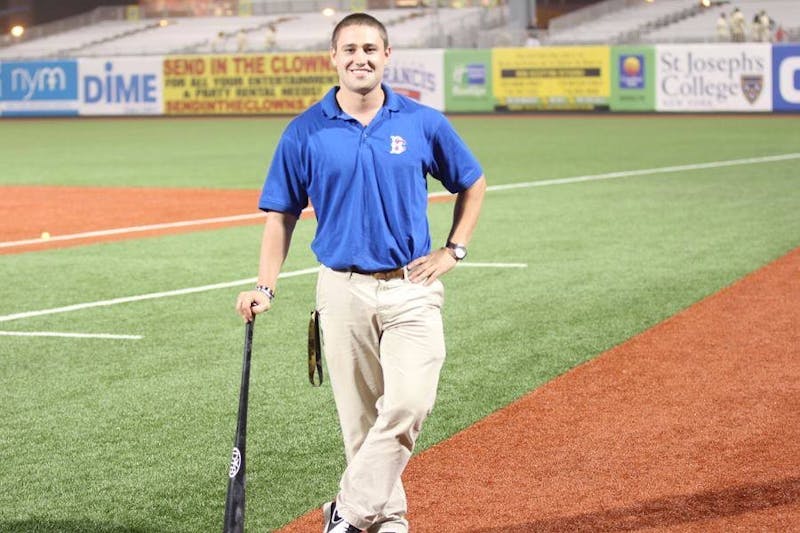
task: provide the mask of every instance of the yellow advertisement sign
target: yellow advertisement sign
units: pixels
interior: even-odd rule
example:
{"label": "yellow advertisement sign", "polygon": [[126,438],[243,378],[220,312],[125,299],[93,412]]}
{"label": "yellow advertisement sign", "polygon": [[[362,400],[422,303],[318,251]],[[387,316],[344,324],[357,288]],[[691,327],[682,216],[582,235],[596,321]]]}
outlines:
{"label": "yellow advertisement sign", "polygon": [[607,109],[610,95],[610,48],[606,46],[589,46],[585,47],[555,47],[494,49],[492,54],[493,86],[497,110],[523,111],[528,110],[584,110]]}
{"label": "yellow advertisement sign", "polygon": [[338,77],[327,53],[302,53],[298,54],[246,54],[226,56],[172,56],[164,58],[164,112],[169,115],[225,114],[298,114],[320,99],[334,85],[338,83]]}
{"label": "yellow advertisement sign", "polygon": [[138,5],[129,5],[125,7],[125,19],[129,21],[140,21],[140,11]]}

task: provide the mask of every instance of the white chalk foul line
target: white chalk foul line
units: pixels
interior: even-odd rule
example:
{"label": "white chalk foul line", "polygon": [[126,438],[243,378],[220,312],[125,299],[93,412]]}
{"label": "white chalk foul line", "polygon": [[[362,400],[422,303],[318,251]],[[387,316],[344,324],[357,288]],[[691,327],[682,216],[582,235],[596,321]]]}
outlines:
{"label": "white chalk foul line", "polygon": [[232,282],[177,290],[153,293],[93,302],[84,303],[42,310],[24,312],[4,316],[0,316],[0,322],[3,322],[52,314],[64,313],[98,307],[112,306],[120,304],[168,297],[188,294],[221,288],[226,288],[244,284],[247,282],[254,283],[256,278],[252,278],[248,280],[240,280]]}
{"label": "white chalk foul line", "polygon": [[[500,191],[512,189],[549,186],[603,180],[705,169],[800,159],[800,153],[786,154],[673,166],[570,177],[555,179],[499,185],[489,185],[487,191]],[[46,239],[30,239],[14,241],[0,242],[0,248],[9,248],[53,242],[84,239],[158,230],[251,220],[263,219],[264,213],[248,214],[146,225],[53,236]],[[436,198],[454,196],[448,191],[429,193],[429,198]],[[304,212],[313,212],[313,208],[305,208]]]}
{"label": "white chalk foul line", "polygon": [[[195,287],[117,298],[106,300],[76,304],[61,307],[17,313],[8,315],[0,316],[0,322],[5,322],[42,316],[76,311],[99,307],[103,307],[148,300],[165,298],[245,285],[252,285],[256,283],[257,277]],[[515,263],[463,263],[458,266],[471,266],[489,268],[523,268],[528,265]],[[320,267],[313,267],[279,274],[279,278],[287,278],[317,273]]]}
{"label": "white chalk foul line", "polygon": [[50,236],[46,239],[40,238],[14,241],[0,242],[0,248],[6,248],[60,241],[75,240],[109,236],[174,228],[206,225],[263,218],[264,213],[255,213],[239,215],[165,223],[128,227],[71,234]]}
{"label": "white chalk foul line", "polygon": [[548,186],[593,181],[659,174],[671,173],[725,167],[800,159],[800,153],[786,154],[703,163],[661,167],[646,169],[605,173],[531,182],[489,186],[486,190],[495,191],[523,188]]}
{"label": "white chalk foul line", "polygon": [[460,268],[464,267],[487,268],[526,268],[528,265],[525,263],[496,263],[474,262],[461,262],[456,265]]}
{"label": "white chalk foul line", "polygon": [[40,331],[36,332],[20,331],[0,331],[0,336],[12,336],[35,337],[51,337],[70,338],[93,339],[131,340],[140,340],[143,336],[137,335],[103,334],[75,333]]}

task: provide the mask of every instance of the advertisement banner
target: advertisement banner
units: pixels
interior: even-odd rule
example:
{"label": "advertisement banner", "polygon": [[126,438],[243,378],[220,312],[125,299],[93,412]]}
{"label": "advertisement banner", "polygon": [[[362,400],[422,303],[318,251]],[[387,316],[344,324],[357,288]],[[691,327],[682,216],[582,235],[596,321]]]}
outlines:
{"label": "advertisement banner", "polygon": [[120,115],[161,114],[163,110],[162,88],[163,84],[162,68],[163,64],[163,57],[116,57],[107,59],[93,58],[79,59],[80,86],[80,115]]}
{"label": "advertisement banner", "polygon": [[610,108],[615,111],[655,111],[655,49],[651,46],[614,46],[611,50],[611,85]]}
{"label": "advertisement banner", "polygon": [[773,108],[777,111],[800,111],[800,45],[775,45],[772,51],[773,67]]}
{"label": "advertisement banner", "polygon": [[131,21],[137,21],[141,20],[141,15],[140,10],[138,5],[129,5],[125,7],[125,19]]}
{"label": "advertisement banner", "polygon": [[407,50],[392,51],[389,63],[385,68],[384,75],[384,81],[396,92],[402,94],[438,110],[444,110],[444,50],[411,49]]}
{"label": "advertisement banner", "polygon": [[460,49],[458,50],[446,50],[445,55],[445,109],[449,112],[488,112],[494,109],[494,99],[492,87],[492,61],[491,50]]}
{"label": "advertisement banner", "polygon": [[656,79],[657,86],[656,107],[657,111],[699,111],[703,112],[726,111],[748,112],[772,111],[772,74],[771,45],[766,43],[751,43],[745,44],[731,43],[727,44],[662,45],[656,47],[657,60]]}
{"label": "advertisement banner", "polygon": [[498,48],[492,52],[494,97],[498,100],[494,109],[504,111],[545,110],[589,110],[608,109],[610,90],[610,49],[606,46],[574,47]]}
{"label": "advertisement banner", "polygon": [[298,114],[320,99],[334,85],[338,83],[338,77],[327,52],[315,53],[215,56],[172,56],[164,58],[163,65],[164,87],[164,110],[167,115],[219,114]]}
{"label": "advertisement banner", "polygon": [[11,116],[78,115],[78,69],[77,62],[73,60],[59,61],[0,62],[0,115]]}

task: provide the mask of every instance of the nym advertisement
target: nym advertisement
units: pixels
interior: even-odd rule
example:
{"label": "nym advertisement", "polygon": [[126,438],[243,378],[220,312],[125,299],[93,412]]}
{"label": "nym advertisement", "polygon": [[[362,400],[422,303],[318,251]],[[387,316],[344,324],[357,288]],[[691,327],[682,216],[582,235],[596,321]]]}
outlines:
{"label": "nym advertisement", "polygon": [[50,61],[4,62],[0,63],[0,113],[5,116],[37,116],[60,115],[77,115],[79,106],[78,95],[78,63],[74,59],[64,61]]}

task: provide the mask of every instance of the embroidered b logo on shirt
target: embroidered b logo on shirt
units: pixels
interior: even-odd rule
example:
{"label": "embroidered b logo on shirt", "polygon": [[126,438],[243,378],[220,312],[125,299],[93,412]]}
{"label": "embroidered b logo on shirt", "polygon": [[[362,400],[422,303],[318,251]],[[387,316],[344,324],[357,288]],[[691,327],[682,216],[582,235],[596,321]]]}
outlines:
{"label": "embroidered b logo on shirt", "polygon": [[407,142],[400,136],[390,136],[391,141],[390,154],[401,154],[406,151],[407,147]]}

